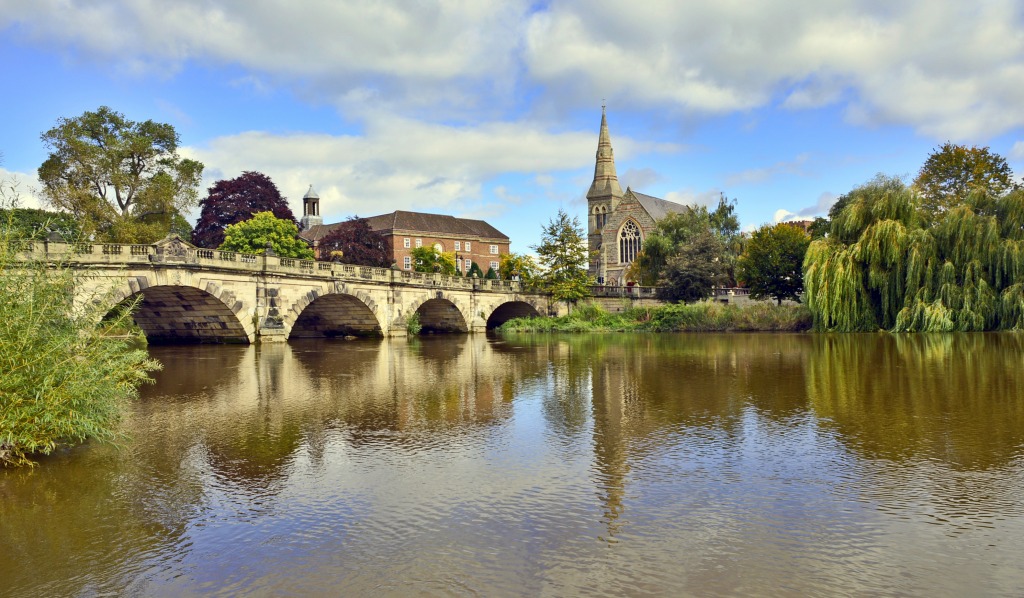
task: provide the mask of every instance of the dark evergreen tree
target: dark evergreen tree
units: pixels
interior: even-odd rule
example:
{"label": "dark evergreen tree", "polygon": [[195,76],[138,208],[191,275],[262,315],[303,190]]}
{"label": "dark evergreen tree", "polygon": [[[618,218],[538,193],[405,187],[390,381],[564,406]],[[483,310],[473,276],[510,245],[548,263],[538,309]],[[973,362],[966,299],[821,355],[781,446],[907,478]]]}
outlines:
{"label": "dark evergreen tree", "polygon": [[200,247],[217,248],[224,242],[224,232],[227,226],[250,219],[256,214],[262,212],[272,212],[276,218],[290,221],[297,226],[297,222],[287,202],[271,179],[262,173],[248,171],[233,179],[218,181],[208,189],[208,196],[200,201],[201,213],[195,228],[192,233],[192,243]]}
{"label": "dark evergreen tree", "polygon": [[321,240],[319,245],[321,261],[334,261],[342,263],[385,268],[391,266],[392,258],[387,248],[386,239],[378,232],[373,230],[366,219],[353,216],[335,228]]}

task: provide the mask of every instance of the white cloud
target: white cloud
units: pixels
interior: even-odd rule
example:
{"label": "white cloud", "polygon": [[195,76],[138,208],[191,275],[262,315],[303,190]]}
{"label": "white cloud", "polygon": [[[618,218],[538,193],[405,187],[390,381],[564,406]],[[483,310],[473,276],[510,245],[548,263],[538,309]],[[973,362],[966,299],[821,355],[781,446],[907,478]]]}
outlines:
{"label": "white cloud", "polygon": [[791,161],[781,161],[766,167],[749,169],[736,173],[726,175],[724,184],[728,187],[743,185],[760,184],[782,175],[808,176],[805,166],[811,156],[807,154],[800,154]]}
{"label": "white cloud", "polygon": [[[593,132],[550,133],[536,126],[522,123],[490,122],[471,128],[426,123],[407,119],[380,117],[367,120],[364,136],[336,136],[324,134],[278,135],[257,131],[216,138],[203,147],[184,148],[183,153],[206,164],[206,182],[233,177],[249,169],[270,175],[284,195],[290,198],[294,210],[300,210],[299,199],[311,183],[321,196],[321,211],[328,222],[352,214],[371,215],[399,209],[467,215],[495,209],[484,196],[484,184],[505,173],[523,173],[537,177],[539,181],[554,181],[559,174],[591,166],[597,138]],[[629,153],[663,152],[676,150],[676,145],[640,143],[618,137],[615,144]],[[498,190],[493,203],[503,203],[504,198]]]}
{"label": "white cloud", "polygon": [[1011,159],[1017,160],[1024,161],[1024,141],[1017,141],[1013,145],[1009,155]]}
{"label": "white cloud", "polygon": [[1024,124],[1024,38],[1019,32],[1024,24],[1024,11],[1017,0],[965,3],[958,0],[907,0],[902,2],[838,0],[792,0],[786,3],[648,1],[640,4],[608,0],[564,0],[552,2],[550,10],[533,16],[526,32],[525,55],[530,74],[554,92],[592,98],[599,93],[621,104],[649,106],[669,105],[714,114],[742,111],[776,102],[790,109],[815,108],[845,101],[849,120],[862,125],[907,125],[937,139],[978,140]]}
{"label": "white cloud", "polygon": [[466,121],[507,114],[520,98],[529,97],[538,107],[557,104],[555,114],[605,97],[615,106],[704,114],[726,114],[774,105],[794,110],[840,105],[849,121],[864,126],[902,125],[935,139],[977,142],[1024,125],[1024,11],[1019,0],[968,2],[960,0],[790,0],[786,2],[685,2],[658,0],[630,3],[619,0],[552,0],[539,8],[527,0],[492,2],[457,0],[374,2],[370,0],[310,0],[289,4],[225,0],[115,0],[99,3],[86,0],[5,1],[0,23],[5,35],[65,51],[72,59],[114,64],[119,71],[170,76],[187,64],[239,66],[244,73],[236,79],[256,90],[286,86],[301,97],[358,112],[369,103],[379,110]]}
{"label": "white cloud", "polygon": [[22,172],[12,171],[0,167],[0,207],[10,207],[13,201],[17,207],[28,208],[45,208],[44,201],[35,193],[38,182],[36,175]]}

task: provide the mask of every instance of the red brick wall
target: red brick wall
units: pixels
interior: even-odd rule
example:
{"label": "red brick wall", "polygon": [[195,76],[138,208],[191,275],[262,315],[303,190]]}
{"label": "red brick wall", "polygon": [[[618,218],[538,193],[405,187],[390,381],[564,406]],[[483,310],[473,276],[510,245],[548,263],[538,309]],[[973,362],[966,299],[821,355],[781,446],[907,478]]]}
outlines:
{"label": "red brick wall", "polygon": [[[460,260],[460,271],[465,273],[464,260],[469,259],[478,264],[482,271],[486,274],[491,262],[500,262],[500,256],[509,253],[509,242],[505,240],[491,240],[474,238],[447,236],[428,236],[422,233],[412,233],[398,232],[392,234],[384,233],[392,256],[399,269],[404,269],[404,257],[411,256],[411,252],[416,246],[416,240],[421,239],[423,247],[429,247],[437,243],[441,244],[443,252],[455,252]],[[498,254],[490,254],[490,245],[496,245],[498,249]],[[410,238],[410,248],[405,248],[403,242],[405,238]],[[465,244],[468,240],[471,244],[471,251],[465,251]],[[460,241],[460,249],[455,251],[454,246],[455,241]]]}

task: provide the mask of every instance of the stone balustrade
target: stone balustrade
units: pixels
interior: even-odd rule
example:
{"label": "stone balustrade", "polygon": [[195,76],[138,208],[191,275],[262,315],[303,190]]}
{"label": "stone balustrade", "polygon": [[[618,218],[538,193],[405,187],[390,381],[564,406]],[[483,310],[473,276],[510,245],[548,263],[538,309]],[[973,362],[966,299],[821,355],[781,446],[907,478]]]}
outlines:
{"label": "stone balustrade", "polygon": [[408,271],[261,255],[256,255],[210,249],[185,247],[181,244],[171,247],[162,247],[158,244],[149,245],[82,243],[70,243],[50,241],[30,241],[22,244],[22,253],[29,259],[66,263],[87,267],[91,265],[134,265],[138,264],[188,266],[217,270],[246,271],[263,274],[276,273],[293,276],[381,283],[407,286],[508,293],[520,293],[523,289],[518,281],[494,280]]}

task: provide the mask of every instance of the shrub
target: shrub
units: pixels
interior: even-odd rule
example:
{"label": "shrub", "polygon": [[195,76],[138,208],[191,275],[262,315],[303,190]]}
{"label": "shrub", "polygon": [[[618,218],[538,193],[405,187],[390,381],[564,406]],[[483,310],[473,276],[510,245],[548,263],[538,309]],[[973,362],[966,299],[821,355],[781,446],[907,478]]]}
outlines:
{"label": "shrub", "polygon": [[159,368],[159,363],[149,359],[145,350],[132,347],[128,339],[111,337],[105,334],[107,327],[130,330],[132,304],[120,305],[104,320],[108,306],[114,303],[110,291],[74,302],[74,288],[82,282],[70,269],[38,261],[26,261],[25,255],[17,252],[26,245],[12,236],[9,222],[0,222],[0,465],[32,465],[31,454],[48,454],[60,445],[81,442],[89,438],[110,441],[117,438],[117,426],[126,401],[136,396],[138,385],[149,380],[148,372]]}

